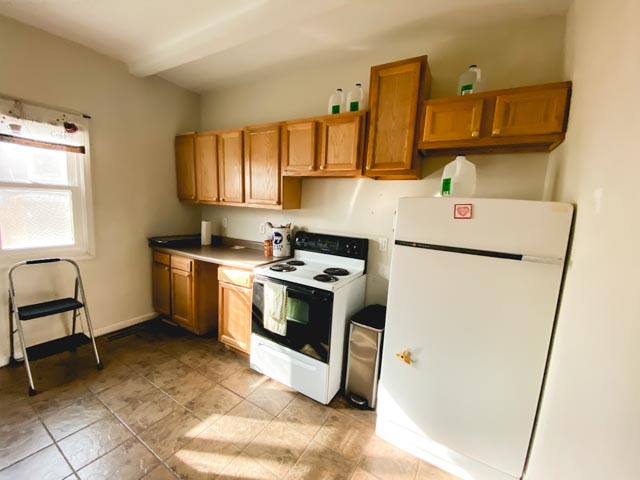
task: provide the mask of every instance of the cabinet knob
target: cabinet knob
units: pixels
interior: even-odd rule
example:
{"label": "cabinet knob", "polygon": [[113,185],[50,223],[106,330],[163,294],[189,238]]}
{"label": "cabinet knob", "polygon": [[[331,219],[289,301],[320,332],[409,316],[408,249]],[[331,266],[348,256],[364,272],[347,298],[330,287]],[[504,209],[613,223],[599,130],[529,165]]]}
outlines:
{"label": "cabinet knob", "polygon": [[500,129],[495,129],[492,131],[492,135],[500,135],[501,131]]}
{"label": "cabinet knob", "polygon": [[403,362],[408,365],[411,365],[412,362],[410,350],[406,349],[401,353],[396,353],[396,358],[397,358]]}
{"label": "cabinet knob", "polygon": [[170,267],[166,266],[163,268],[167,271],[170,269],[168,268]]}
{"label": "cabinet knob", "polygon": [[325,170],[326,169],[326,165],[321,165],[320,168],[321,170]]}
{"label": "cabinet knob", "polygon": [[476,138],[479,136],[479,131],[475,130],[477,131],[472,131],[471,133],[471,137]]}

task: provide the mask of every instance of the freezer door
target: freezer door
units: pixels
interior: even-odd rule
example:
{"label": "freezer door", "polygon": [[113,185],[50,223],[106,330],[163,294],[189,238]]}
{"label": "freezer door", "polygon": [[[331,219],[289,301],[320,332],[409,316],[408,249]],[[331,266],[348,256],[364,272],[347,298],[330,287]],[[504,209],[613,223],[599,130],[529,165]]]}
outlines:
{"label": "freezer door", "polygon": [[[400,199],[395,231],[396,240],[520,254],[564,260],[567,247],[568,235],[573,215],[573,205],[563,203],[497,199],[465,198],[404,198]],[[458,213],[468,213],[469,218],[455,218],[463,216]],[[459,211],[456,216],[456,206]]]}
{"label": "freezer door", "polygon": [[[379,398],[379,413],[402,427],[519,479],[522,472],[536,412],[551,335],[563,266],[417,248],[395,245],[393,255]],[[410,351],[412,362],[409,366],[395,356],[406,349]]]}

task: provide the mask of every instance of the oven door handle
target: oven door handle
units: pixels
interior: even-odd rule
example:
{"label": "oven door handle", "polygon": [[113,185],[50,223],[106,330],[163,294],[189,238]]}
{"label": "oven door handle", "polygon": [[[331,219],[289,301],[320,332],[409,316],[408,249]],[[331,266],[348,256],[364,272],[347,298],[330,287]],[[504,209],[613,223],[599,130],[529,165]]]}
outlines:
{"label": "oven door handle", "polygon": [[[308,289],[301,287],[292,287],[288,285],[286,285],[287,291],[290,291],[296,293],[307,295],[312,295],[312,296],[316,294],[316,290],[314,289]],[[257,283],[264,286],[265,282],[254,279],[254,283]]]}

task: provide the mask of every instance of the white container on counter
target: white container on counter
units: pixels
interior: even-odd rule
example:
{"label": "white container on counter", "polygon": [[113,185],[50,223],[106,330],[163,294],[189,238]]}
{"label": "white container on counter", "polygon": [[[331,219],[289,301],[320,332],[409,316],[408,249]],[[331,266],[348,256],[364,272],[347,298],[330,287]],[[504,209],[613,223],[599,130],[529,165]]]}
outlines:
{"label": "white container on counter", "polygon": [[291,255],[291,224],[279,226],[273,226],[270,222],[266,222],[267,226],[271,229],[272,233],[273,251],[273,257],[287,257]]}
{"label": "white container on counter", "polygon": [[202,221],[201,224],[201,245],[211,245],[212,227],[211,222],[209,221]]}

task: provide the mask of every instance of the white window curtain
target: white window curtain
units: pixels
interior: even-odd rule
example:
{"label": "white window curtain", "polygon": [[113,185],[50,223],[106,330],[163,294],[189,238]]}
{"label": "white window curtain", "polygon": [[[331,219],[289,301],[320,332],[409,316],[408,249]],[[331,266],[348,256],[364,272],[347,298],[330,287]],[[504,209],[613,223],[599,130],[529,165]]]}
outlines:
{"label": "white window curtain", "polygon": [[90,117],[36,105],[20,100],[0,96],[0,257],[4,259],[0,263],[7,264],[12,261],[45,256],[68,256],[79,258],[93,255],[93,232],[89,153],[89,129]]}
{"label": "white window curtain", "polygon": [[26,103],[22,101],[4,97],[0,97],[0,141],[28,146],[58,150],[64,150],[80,154],[86,153],[88,133],[89,116],[66,113],[43,107]]}

